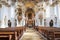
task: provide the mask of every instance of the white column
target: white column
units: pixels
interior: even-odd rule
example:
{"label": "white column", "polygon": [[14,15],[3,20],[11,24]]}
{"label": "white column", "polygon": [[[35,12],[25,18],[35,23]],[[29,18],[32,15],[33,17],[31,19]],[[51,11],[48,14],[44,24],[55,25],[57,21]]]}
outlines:
{"label": "white column", "polygon": [[37,15],[36,14],[38,13],[35,13],[36,17],[35,15],[35,26],[38,26],[37,21]]}
{"label": "white column", "polygon": [[0,8],[0,28],[1,26],[1,9],[3,8]]}
{"label": "white column", "polygon": [[4,6],[2,6],[1,14],[2,12],[1,17],[2,18],[1,21],[2,22],[1,27],[5,28],[3,27],[5,27],[4,24]]}
{"label": "white column", "polygon": [[15,27],[15,14],[16,16],[15,10],[15,6],[11,6],[11,19],[12,27]]}
{"label": "white column", "polygon": [[25,17],[24,12],[23,14],[22,12],[23,16],[22,19],[23,17],[22,22],[22,26],[25,26]]}
{"label": "white column", "polygon": [[49,26],[50,14],[50,6],[48,6],[50,5],[46,6],[45,10],[46,8],[46,26]]}
{"label": "white column", "polygon": [[4,23],[5,27],[8,27],[8,7],[5,6],[4,14],[5,12],[4,19]]}
{"label": "white column", "polygon": [[[54,7],[55,9],[54,9],[54,15],[55,15],[55,17],[57,17],[57,19],[55,18],[55,21],[56,23],[55,23],[55,27],[57,27],[58,25],[57,23],[59,18],[58,10],[59,9],[58,6],[56,4],[55,7]],[[57,21],[57,22],[56,22]]]}
{"label": "white column", "polygon": [[39,12],[36,12],[35,15],[36,15],[35,18],[35,25],[38,26],[39,26],[39,22],[40,22],[38,18],[39,16],[38,17]]}
{"label": "white column", "polygon": [[60,21],[60,5],[58,3],[58,11],[57,15]]}
{"label": "white column", "polygon": [[53,28],[55,25],[55,17],[54,6],[50,6],[50,21],[52,18],[53,21],[53,25],[54,23]]}
{"label": "white column", "polygon": [[3,5],[2,7],[1,14],[2,21],[1,28],[5,28],[6,27],[5,24],[5,20],[4,20],[6,12],[5,13],[6,9],[4,8],[7,8]]}
{"label": "white column", "polygon": [[50,6],[50,18],[53,19],[54,15],[54,7],[52,6]]}
{"label": "white column", "polygon": [[35,8],[35,26],[38,26],[38,12],[37,11],[38,7],[36,5]]}
{"label": "white column", "polygon": [[43,10],[43,15],[42,26],[44,26],[44,12]]}
{"label": "white column", "polygon": [[0,21],[1,19],[1,7],[0,9]]}
{"label": "white column", "polygon": [[3,5],[1,9],[1,23],[2,21],[1,26],[3,28],[8,27],[8,20],[10,16],[7,14],[11,14],[10,13],[9,11],[11,11],[7,9],[9,8]]}
{"label": "white column", "polygon": [[[11,20],[11,7],[9,7],[8,10],[8,20]],[[13,11],[12,10],[12,12],[13,12]]]}
{"label": "white column", "polygon": [[40,16],[40,11],[39,11],[36,13],[37,17],[36,15],[37,21],[37,25],[40,26],[41,26],[40,23],[39,14]]}
{"label": "white column", "polygon": [[25,8],[23,4],[24,3],[21,3],[22,7],[22,24],[21,22],[22,25],[20,26],[25,26],[25,14],[24,16],[25,12]]}
{"label": "white column", "polygon": [[60,27],[60,5],[58,4],[56,5],[57,11],[57,27]]}
{"label": "white column", "polygon": [[50,16],[50,6],[46,6],[45,10],[46,8],[46,18],[49,18]]}

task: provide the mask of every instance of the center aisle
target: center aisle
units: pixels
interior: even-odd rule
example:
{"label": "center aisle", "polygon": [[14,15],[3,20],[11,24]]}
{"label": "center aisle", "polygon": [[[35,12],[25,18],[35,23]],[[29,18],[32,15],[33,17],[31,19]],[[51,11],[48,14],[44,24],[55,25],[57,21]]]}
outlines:
{"label": "center aisle", "polygon": [[20,40],[46,40],[41,36],[43,35],[39,35],[37,31],[32,28],[28,28],[27,27],[26,32],[25,31]]}

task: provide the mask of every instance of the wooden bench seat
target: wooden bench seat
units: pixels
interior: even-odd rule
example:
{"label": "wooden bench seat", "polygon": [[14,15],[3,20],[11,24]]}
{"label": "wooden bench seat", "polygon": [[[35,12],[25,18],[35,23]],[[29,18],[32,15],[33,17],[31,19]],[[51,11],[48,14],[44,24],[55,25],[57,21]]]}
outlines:
{"label": "wooden bench seat", "polygon": [[0,38],[3,37],[8,37],[9,39],[10,40],[14,39],[15,40],[19,40],[19,39],[22,35],[26,28],[24,27],[13,27],[9,28],[0,28],[0,36],[1,34]]}
{"label": "wooden bench seat", "polygon": [[[47,37],[48,40],[55,40],[57,37],[59,40],[60,36],[60,28],[50,27],[37,27],[37,28],[39,32],[40,33],[46,37]],[[58,37],[58,35],[59,35],[59,36]]]}
{"label": "wooden bench seat", "polygon": [[4,35],[0,35],[0,38],[5,37],[3,38],[10,37],[5,35]]}

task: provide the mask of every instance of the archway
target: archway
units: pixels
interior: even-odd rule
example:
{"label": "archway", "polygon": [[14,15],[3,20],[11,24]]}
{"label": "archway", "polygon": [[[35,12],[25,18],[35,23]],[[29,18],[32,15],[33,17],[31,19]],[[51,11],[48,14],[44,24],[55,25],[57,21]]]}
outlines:
{"label": "archway", "polygon": [[22,9],[21,8],[17,8],[17,15],[16,13],[18,23],[16,24],[19,25],[20,25],[22,18]]}
{"label": "archway", "polygon": [[27,18],[26,21],[26,25],[27,27],[31,27],[35,26],[35,22],[34,17],[35,17],[35,13],[33,9],[34,8],[27,8],[26,12],[25,13],[25,17]]}

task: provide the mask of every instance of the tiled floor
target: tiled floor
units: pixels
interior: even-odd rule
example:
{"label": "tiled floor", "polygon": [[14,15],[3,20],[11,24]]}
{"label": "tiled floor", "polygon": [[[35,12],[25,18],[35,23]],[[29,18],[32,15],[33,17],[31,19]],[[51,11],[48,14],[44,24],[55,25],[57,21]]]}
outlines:
{"label": "tiled floor", "polygon": [[32,28],[27,28],[25,33],[24,31],[24,33],[20,40],[46,40],[40,35],[39,35],[37,31]]}

